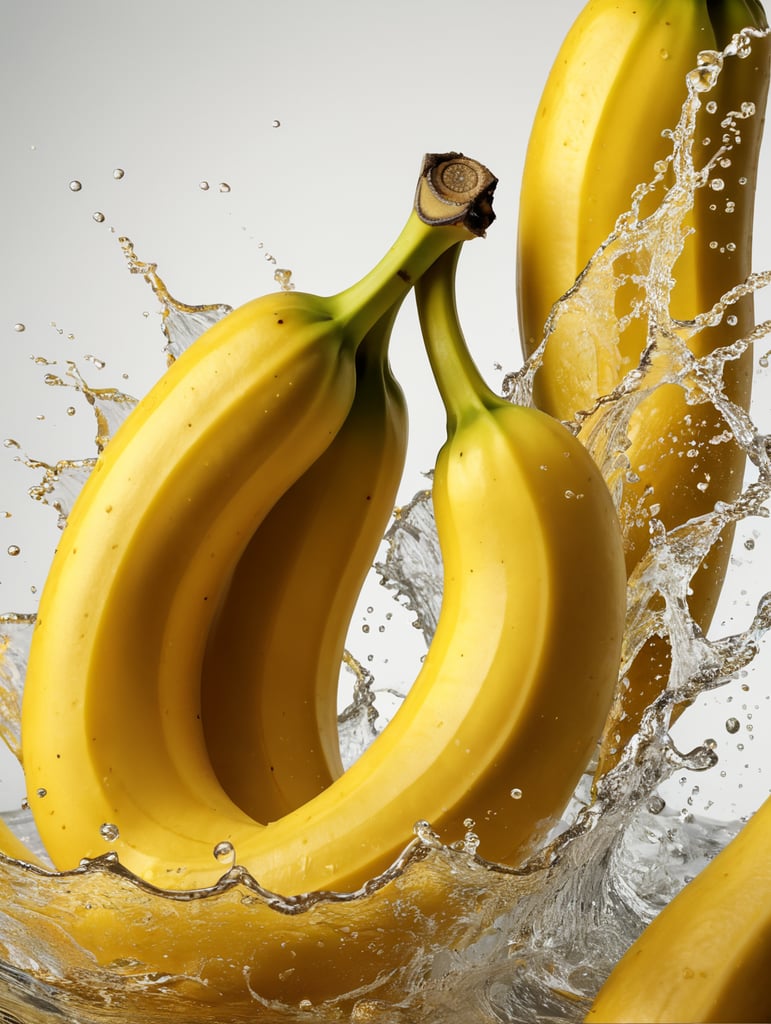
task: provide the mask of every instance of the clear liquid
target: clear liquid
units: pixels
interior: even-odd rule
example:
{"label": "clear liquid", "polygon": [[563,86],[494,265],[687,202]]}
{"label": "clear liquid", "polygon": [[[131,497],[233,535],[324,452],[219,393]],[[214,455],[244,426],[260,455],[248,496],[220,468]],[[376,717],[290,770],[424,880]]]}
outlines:
{"label": "clear liquid", "polygon": [[[719,771],[714,740],[707,739],[686,753],[677,749],[669,729],[672,706],[683,699],[709,698],[751,670],[771,621],[771,594],[752,595],[758,612],[743,631],[709,638],[695,634],[686,601],[691,576],[727,522],[764,521],[771,488],[771,436],[761,435],[746,412],[728,403],[719,386],[723,363],[770,332],[770,323],[700,362],[678,341],[665,282],[678,255],[671,243],[700,183],[687,157],[688,132],[710,86],[710,76],[693,84],[672,144],[676,183],[652,214],[641,220],[638,205],[654,193],[645,189],[546,326],[605,295],[615,259],[642,246],[651,256],[639,315],[654,325],[648,361],[601,401],[591,417],[576,423],[620,501],[623,442],[631,415],[644,396],[671,381],[704,396],[719,408],[752,467],[743,493],[732,503],[667,533],[654,524],[650,549],[630,582],[626,656],[663,620],[673,649],[670,685],[646,712],[640,731],[592,796],[588,771],[547,846],[516,869],[486,862],[471,821],[465,838],[449,844],[423,823],[393,870],[374,880],[368,893],[287,897],[266,892],[237,862],[237,851],[219,849],[223,878],[211,889],[187,894],[158,892],[124,871],[111,854],[64,875],[0,857],[0,1018],[29,1024],[58,1020],[90,1024],[131,1019],[149,1024],[299,1020],[516,1022],[581,1020],[611,966],[657,912],[739,830],[740,821],[723,824],[699,815],[691,794],[680,809],[664,804],[658,790],[674,777]],[[176,930],[207,926],[227,905],[246,902],[266,928],[279,921],[310,929],[314,921],[375,900],[394,874],[466,894],[467,906],[452,935],[417,937],[406,953],[397,994],[386,982],[366,992],[344,993],[320,1007],[267,1002],[247,981],[231,1001],[207,1005],[205,986],[194,976],[151,975],[130,957],[105,969],[48,924],[47,907],[64,886],[92,905],[144,910]],[[376,567],[383,608],[406,608],[429,644],[441,603],[442,577],[429,491],[423,491],[395,515],[386,538],[386,554]],[[366,669],[365,654],[350,651],[340,674],[349,696],[339,721],[345,763],[351,763],[391,716],[377,712],[386,702],[397,708],[403,684]],[[126,238],[122,242],[131,272],[143,275],[160,301],[166,356],[170,361],[230,308],[224,305],[190,306],[172,299],[152,263],[142,263]],[[33,614],[25,612],[3,615],[0,654],[0,734],[18,756],[20,695]],[[97,426],[94,448],[98,452],[135,402],[118,389],[91,389],[73,363],[62,378],[49,374],[48,385],[79,390],[94,410]],[[54,508],[63,522],[94,458],[90,457],[51,465],[26,461],[41,477],[30,495]],[[738,295],[771,284],[771,274],[757,274],[688,326],[692,334],[729,315]],[[504,390],[514,401],[528,403],[539,353],[522,370],[505,378]],[[28,810],[4,816],[10,828],[43,858]],[[722,719],[716,703],[714,733],[738,731]],[[664,611],[657,619],[649,609],[658,594]],[[712,188],[717,184],[718,155],[710,166]]]}

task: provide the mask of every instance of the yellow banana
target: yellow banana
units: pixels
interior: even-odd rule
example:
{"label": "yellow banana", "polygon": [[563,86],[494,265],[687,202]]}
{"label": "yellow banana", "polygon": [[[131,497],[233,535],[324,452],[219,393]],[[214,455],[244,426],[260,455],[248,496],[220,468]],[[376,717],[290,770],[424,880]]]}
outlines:
{"label": "yellow banana", "polygon": [[[566,429],[546,414],[502,401],[484,385],[465,347],[454,306],[452,281],[457,251],[439,258],[418,286],[419,309],[428,349],[448,413],[448,439],[436,462],[434,503],[445,573],[444,597],[436,633],[420,673],[397,715],[351,768],[307,804],[264,827],[208,795],[177,774],[148,772],[146,743],[135,735],[133,750],[112,731],[106,739],[120,745],[112,764],[89,764],[81,757],[77,807],[57,801],[56,827],[41,819],[59,864],[109,849],[147,882],[179,891],[214,882],[220,872],[212,850],[220,840],[231,843],[237,859],[265,889],[289,894],[310,890],[371,890],[366,883],[398,858],[418,819],[426,818],[447,840],[468,831],[468,815],[479,816],[477,831],[487,857],[519,861],[561,813],[594,748],[616,680],[624,616],[625,574],[619,524],[606,485],[586,450]],[[396,869],[362,902],[320,902],[306,918],[283,915],[238,891],[207,914],[206,901],[184,902],[184,928],[172,899],[156,914],[130,894],[121,907],[92,898],[89,914],[70,914],[79,886],[77,871],[46,895],[46,913],[103,963],[130,953],[147,969],[204,977],[207,997],[220,999],[248,986],[265,998],[320,1000],[389,977],[396,988],[415,942],[461,942],[463,896],[450,892],[439,874],[414,863],[406,875]],[[137,695],[110,687],[116,716],[125,722],[141,715],[148,735],[160,736],[165,709],[145,687]],[[84,746],[76,714],[64,721],[59,712],[61,731],[48,765],[51,786],[67,782],[70,769],[55,754]],[[112,824],[109,847],[94,838],[102,821]],[[91,713],[84,723],[92,736],[104,720]],[[69,847],[55,832],[63,827],[78,834]],[[95,775],[114,769],[107,784]],[[39,817],[48,795],[35,800]]]}
{"label": "yellow banana", "polygon": [[[399,239],[377,267],[360,282],[333,298],[286,292],[257,299],[219,321],[178,358],[109,442],[72,510],[45,587],[32,640],[22,713],[22,748],[33,813],[50,857],[61,867],[77,864],[82,855],[106,849],[99,827],[119,820],[129,833],[157,819],[171,835],[194,836],[208,851],[232,829],[252,828],[252,820],[231,802],[214,776],[205,746],[200,704],[201,660],[210,623],[241,553],[262,519],[338,433],[354,399],[356,350],[366,333],[410,288],[417,277],[449,246],[483,232],[492,215],[489,198],[496,181],[482,166],[455,153],[426,159],[413,211]],[[216,861],[203,874],[216,876]]]}
{"label": "yellow banana", "polygon": [[207,644],[202,676],[202,714],[206,744],[217,776],[230,797],[255,820],[270,821],[306,802],[342,773],[337,726],[337,690],[347,628],[362,584],[374,558],[393,507],[406,453],[407,411],[401,390],[390,372],[386,350],[397,310],[394,306],[369,333],[356,352],[356,393],[350,412],[332,443],[274,507],[241,556]]}
{"label": "yellow banana", "polygon": [[585,1020],[589,1022],[707,1022],[755,1022],[771,1020],[771,987],[768,976],[771,952],[771,798],[765,802],[730,843],[656,917],[610,973]]}
{"label": "yellow banana", "polygon": [[[767,19],[758,0],[590,0],[569,32],[550,73],[529,141],[521,194],[518,251],[518,293],[522,344],[528,356],[539,346],[551,307],[570,287],[629,205],[636,185],[652,180],[656,166],[666,186],[670,180],[661,168],[673,145],[660,132],[676,126],[686,94],[686,74],[697,65],[699,51],[722,50],[744,26],[764,31]],[[675,264],[672,314],[685,321],[704,311],[750,274],[753,206],[771,49],[767,38],[752,38],[749,58],[726,57],[718,81],[699,112],[693,150],[697,169],[718,149],[727,127],[720,122],[732,110],[742,138],[728,137],[732,146],[713,175],[722,188],[698,188],[688,225],[697,229]],[[670,529],[738,494],[745,457],[737,444],[725,440],[726,423],[709,403],[688,405],[679,385],[661,386],[637,408],[630,425],[629,467],[620,507],[629,573],[647,549],[652,514]],[[616,387],[625,373],[637,366],[646,342],[646,323],[633,319],[625,328],[621,321],[641,295],[633,276],[647,274],[649,257],[644,251],[628,253],[614,265],[614,279],[577,310],[557,320],[534,381],[536,404],[560,419],[570,419]],[[629,670],[629,683],[608,722],[600,755],[600,774],[610,767],[639,724],[642,712],[667,681],[668,646],[656,637],[643,648]],[[708,628],[724,577],[731,540],[728,529],[694,578],[691,611],[701,628]],[[731,318],[688,339],[697,357],[747,334],[754,324],[751,294],[730,307]],[[726,394],[737,404],[748,407],[751,379],[751,352],[725,367]],[[708,59],[699,73],[710,77]]]}

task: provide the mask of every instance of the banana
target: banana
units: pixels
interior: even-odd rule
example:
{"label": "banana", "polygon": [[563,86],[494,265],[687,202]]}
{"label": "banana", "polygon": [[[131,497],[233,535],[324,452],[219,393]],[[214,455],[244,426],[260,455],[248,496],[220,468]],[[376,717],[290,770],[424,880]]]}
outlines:
{"label": "banana", "polygon": [[[529,141],[521,192],[518,249],[518,293],[521,340],[527,356],[538,348],[552,305],[570,289],[587,262],[613,230],[617,217],[629,208],[634,187],[652,179],[655,167],[667,187],[673,170],[660,170],[673,147],[660,133],[676,126],[686,94],[686,75],[699,63],[698,75],[711,78],[709,58],[696,58],[699,51],[722,50],[742,28],[767,29],[764,11],[756,0],[590,0],[569,32],[550,73]],[[687,226],[695,229],[676,262],[670,311],[683,322],[683,336],[697,358],[748,333],[754,325],[752,295],[738,301],[718,325],[694,334],[685,321],[709,310],[718,299],[750,274],[754,192],[768,81],[771,46],[768,38],[752,38],[750,57],[725,56],[717,84],[708,94],[718,113],[705,103],[699,114],[693,149],[697,169],[718,147],[726,129],[720,120],[734,110],[741,137],[729,137],[729,151],[713,175],[724,188],[697,188]],[[681,387],[669,383],[641,402],[629,425],[628,469],[620,505],[629,574],[648,548],[650,518],[654,515],[670,529],[738,495],[745,457],[737,443],[725,441],[726,423],[710,403],[688,405]],[[633,276],[649,272],[645,250],[626,254],[613,265],[614,279],[575,310],[557,320],[534,380],[535,404],[562,420],[570,420],[618,386],[624,374],[638,365],[647,340],[646,322],[633,318],[627,327],[621,322],[641,295]],[[609,717],[600,753],[599,776],[614,764],[627,740],[636,732],[643,711],[666,683],[670,649],[656,636],[637,654],[617,706]],[[694,578],[690,612],[706,631],[718,600],[732,541],[727,529]],[[747,409],[751,383],[751,351],[725,367],[725,392],[732,401]],[[680,245],[680,238],[661,238],[661,245]],[[649,197],[642,198],[640,216],[646,215]],[[591,418],[580,435],[588,437]]]}
{"label": "banana", "polygon": [[[422,329],[448,415],[448,440],[439,454],[434,473],[434,504],[445,574],[443,604],[432,645],[406,700],[384,731],[347,771],[306,804],[263,827],[177,776],[147,771],[145,741],[123,742],[112,765],[91,766],[81,757],[77,807],[58,802],[55,826],[41,818],[59,864],[108,849],[148,884],[175,891],[184,908],[183,927],[174,897],[153,912],[131,892],[121,906],[91,897],[88,914],[70,913],[81,887],[77,868],[47,893],[46,912],[103,964],[131,953],[145,968],[205,979],[203,998],[234,998],[246,983],[263,998],[324,1000],[361,986],[384,983],[397,992],[418,938],[422,946],[462,942],[465,898],[414,851],[399,859],[418,819],[428,819],[439,833],[468,835],[470,815],[483,815],[476,829],[487,856],[519,862],[559,816],[594,748],[616,680],[625,610],[625,572],[619,523],[607,487],[588,453],[566,428],[539,410],[515,406],[495,396],[483,382],[468,353],[458,323],[453,291],[457,246],[428,269],[416,286]],[[213,884],[220,873],[212,848],[227,841],[239,866],[257,880],[269,903],[250,899],[242,888],[207,912],[207,901],[191,899],[191,887]],[[147,732],[160,737],[165,708],[144,687],[137,695],[110,687],[116,717],[127,723],[140,714]],[[55,753],[84,746],[76,714],[63,723],[59,713],[60,733],[48,765],[50,784],[59,787],[70,769]],[[295,918],[288,902],[269,893],[292,893],[316,891],[313,909]],[[93,838],[104,821],[112,825],[108,847]],[[58,832],[76,830],[78,843],[67,847]],[[343,902],[323,898],[328,890],[350,893]],[[85,722],[89,732],[102,723],[92,713]],[[93,776],[114,767],[107,784]],[[48,795],[35,800],[39,817]]]}
{"label": "banana", "polygon": [[375,556],[393,507],[406,453],[407,412],[402,391],[391,374],[387,357],[388,343],[397,310],[395,305],[372,329],[356,352],[356,393],[350,412],[333,442],[273,508],[242,554],[207,644],[202,673],[202,714],[206,744],[216,774],[229,796],[255,820],[270,821],[308,801],[342,773],[337,726],[337,690],[347,628],[364,578]]}
{"label": "banana", "polygon": [[[200,668],[210,625],[241,553],[269,510],[327,447],[342,426],[354,400],[356,350],[374,325],[407,293],[417,277],[448,247],[483,232],[492,218],[490,199],[496,180],[480,164],[454,153],[426,158],[412,214],[394,246],[366,278],[331,299],[295,292],[269,295],[246,304],[210,328],[173,365],[125,421],[98,460],[68,519],[44,589],[31,646],[22,712],[22,749],[33,814],[44,844],[57,867],[69,867],[106,848],[100,827],[116,825],[140,847],[156,829],[172,838],[166,857],[184,863],[188,841],[207,851],[205,879],[217,876],[212,846],[257,826],[224,792],[210,765],[201,721]],[[142,876],[144,853],[125,859]]]}
{"label": "banana", "polygon": [[771,959],[771,861],[768,852],[771,841],[771,801],[770,797],[743,827],[739,834],[663,909],[622,958],[606,980],[585,1019],[592,1024],[607,1022],[754,1022],[771,1020],[771,990],[767,974]]}

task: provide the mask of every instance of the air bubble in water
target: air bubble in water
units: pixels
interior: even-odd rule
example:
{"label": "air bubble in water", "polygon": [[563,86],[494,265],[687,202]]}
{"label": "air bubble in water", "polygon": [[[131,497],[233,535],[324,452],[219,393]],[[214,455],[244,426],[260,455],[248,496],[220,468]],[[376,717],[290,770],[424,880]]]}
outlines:
{"label": "air bubble in water", "polygon": [[716,101],[712,100],[707,103],[705,108],[708,113],[713,114],[717,111],[718,107]]}
{"label": "air bubble in water", "polygon": [[14,331],[18,333],[23,333],[26,329],[26,325],[22,323],[16,323],[14,326]]}
{"label": "air bubble in water", "polygon": [[99,830],[101,837],[108,842],[112,842],[118,839],[120,834],[118,826],[113,823],[106,822],[102,824]]}
{"label": "air bubble in water", "polygon": [[277,119],[272,120],[272,127],[274,128],[278,128],[281,126],[281,122]]}
{"label": "air bubble in water", "polygon": [[119,180],[123,178],[125,173],[122,168],[115,168],[113,172],[113,177],[115,180]]}
{"label": "air bubble in water", "polygon": [[75,192],[79,192],[82,188],[82,183],[78,180],[71,180],[69,183],[69,187],[70,191]]}
{"label": "air bubble in water", "polygon": [[95,211],[92,215],[93,220],[98,223],[102,223],[105,219],[105,215],[100,211]]}
{"label": "air bubble in water", "polygon": [[13,557],[18,556],[21,552],[21,548],[17,545],[13,544],[8,546],[7,550],[7,554]]}
{"label": "air bubble in water", "polygon": [[738,732],[740,728],[740,722],[735,717],[731,717],[726,720],[725,726],[726,730],[730,734],[734,734]]}
{"label": "air bubble in water", "polygon": [[722,191],[725,186],[723,179],[719,178],[714,178],[710,183],[710,188],[714,191]]}
{"label": "air bubble in water", "polygon": [[221,182],[219,185],[219,193],[229,193],[231,190],[231,186],[225,182]]}
{"label": "air bubble in water", "polygon": [[37,788],[36,794],[38,798],[45,798],[47,795],[47,790],[43,787]]}
{"label": "air bubble in water", "polygon": [[511,798],[517,800],[521,799],[523,795],[522,790],[518,788],[513,788],[510,792]]}
{"label": "air bubble in water", "polygon": [[199,189],[203,190],[207,190],[211,187],[210,186],[208,181],[203,180],[199,182]]}

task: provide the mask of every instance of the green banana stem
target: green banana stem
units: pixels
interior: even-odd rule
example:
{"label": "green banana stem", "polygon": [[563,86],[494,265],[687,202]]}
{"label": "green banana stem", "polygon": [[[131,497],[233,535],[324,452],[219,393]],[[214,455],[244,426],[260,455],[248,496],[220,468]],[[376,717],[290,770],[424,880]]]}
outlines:
{"label": "green banana stem", "polygon": [[458,318],[455,294],[455,283],[457,264],[462,246],[462,242],[444,253],[417,282],[415,292],[421,328],[426,349],[434,376],[447,413],[448,433],[452,432],[463,419],[484,409],[490,409],[501,402],[484,381],[470,353]]}
{"label": "green banana stem", "polygon": [[388,309],[403,298],[421,276],[442,253],[459,242],[483,235],[494,218],[491,201],[498,180],[483,165],[458,153],[426,155],[417,187],[413,211],[397,240],[379,263],[360,281],[327,300],[334,316],[352,338],[362,338]]}

